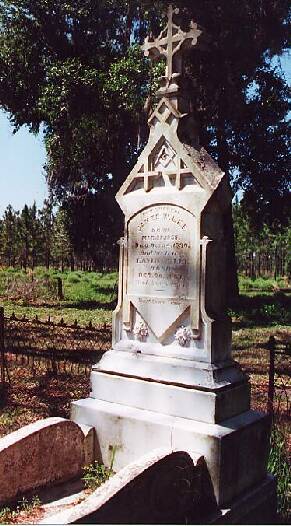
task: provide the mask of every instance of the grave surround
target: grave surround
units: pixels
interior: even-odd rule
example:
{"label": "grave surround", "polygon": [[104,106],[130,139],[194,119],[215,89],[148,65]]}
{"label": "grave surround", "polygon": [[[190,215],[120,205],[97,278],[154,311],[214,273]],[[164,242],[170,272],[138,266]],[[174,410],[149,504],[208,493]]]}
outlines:
{"label": "grave surround", "polygon": [[[136,164],[116,196],[125,218],[124,236],[120,241],[119,293],[117,306],[113,316],[113,346],[91,370],[91,398],[72,403],[72,418],[78,422],[96,427],[99,457],[106,463],[110,463],[110,451],[116,446],[115,467],[120,469],[156,447],[181,448],[196,457],[202,454],[206,460],[218,505],[224,506],[265,479],[269,437],[269,422],[268,417],[250,410],[250,392],[248,379],[231,355],[231,322],[226,313],[227,272],[226,267],[226,214],[231,204],[232,195],[225,175],[205,150],[199,146],[196,123],[191,114],[189,97],[184,87],[183,56],[188,48],[198,45],[202,32],[195,23],[191,23],[188,31],[183,32],[175,21],[178,14],[170,5],[167,28],[156,38],[147,39],[144,46],[145,54],[154,59],[161,55],[166,58],[167,65],[158,95],[159,101],[149,117],[150,137]],[[244,455],[232,455],[233,448],[241,450]],[[250,467],[245,473],[244,464]]]}

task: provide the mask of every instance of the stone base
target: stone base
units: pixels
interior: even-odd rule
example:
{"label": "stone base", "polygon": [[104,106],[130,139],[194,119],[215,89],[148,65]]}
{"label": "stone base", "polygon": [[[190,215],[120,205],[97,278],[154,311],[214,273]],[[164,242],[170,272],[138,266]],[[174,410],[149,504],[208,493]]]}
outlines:
{"label": "stone base", "polygon": [[110,464],[114,450],[115,454],[113,468],[117,471],[154,449],[163,448],[186,451],[195,459],[200,455],[204,455],[211,478],[214,493],[219,507],[228,507],[234,500],[252,487],[261,483],[266,477],[266,468],[269,446],[270,419],[265,415],[252,411],[248,411],[240,415],[217,424],[209,424],[189,419],[171,416],[156,412],[134,408],[119,404],[89,398],[73,402],[71,418],[79,424],[86,424],[95,427],[97,436],[96,457],[106,465]]}
{"label": "stone base", "polygon": [[214,518],[207,524],[235,524],[239,525],[268,524],[276,524],[277,512],[277,507],[276,486],[274,478],[269,474],[262,483],[241,496],[233,502],[231,507],[227,509],[222,509],[220,516]]}
{"label": "stone base", "polygon": [[128,351],[129,343],[123,348],[121,344],[117,347],[123,350],[113,350],[108,351],[104,354],[99,362],[92,367],[92,371],[97,371],[105,373],[113,373],[117,375],[137,378],[159,382],[169,383],[173,385],[181,385],[199,389],[212,390],[219,390],[233,385],[242,383],[247,381],[247,377],[242,371],[238,363],[230,359],[214,364],[195,360],[186,353],[187,350],[180,350],[180,355],[178,359],[175,353],[171,356],[168,349],[168,354],[162,356],[153,354],[155,350],[150,346],[146,346],[146,354],[142,346],[137,346],[136,342],[132,342],[132,346],[135,350]]}
{"label": "stone base", "polygon": [[249,383],[246,382],[225,387],[217,391],[205,390],[159,382],[106,373],[93,370],[91,374],[91,397],[95,399],[155,412],[171,416],[184,418],[212,424],[219,423],[249,410],[250,406],[250,392]]}

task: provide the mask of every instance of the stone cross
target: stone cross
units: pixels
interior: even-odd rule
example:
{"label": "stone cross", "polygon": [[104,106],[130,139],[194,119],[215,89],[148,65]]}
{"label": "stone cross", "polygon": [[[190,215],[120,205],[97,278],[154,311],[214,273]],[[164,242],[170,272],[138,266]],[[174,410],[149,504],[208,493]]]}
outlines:
{"label": "stone cross", "polygon": [[143,49],[145,56],[149,56],[153,61],[163,55],[167,61],[165,76],[168,87],[173,79],[183,73],[182,50],[196,46],[198,38],[202,32],[197,28],[197,24],[191,21],[189,31],[185,32],[173,22],[173,15],[179,13],[179,9],[173,9],[172,5],[170,5],[168,11],[168,21],[167,26],[160,34],[157,38],[147,37],[144,44]]}

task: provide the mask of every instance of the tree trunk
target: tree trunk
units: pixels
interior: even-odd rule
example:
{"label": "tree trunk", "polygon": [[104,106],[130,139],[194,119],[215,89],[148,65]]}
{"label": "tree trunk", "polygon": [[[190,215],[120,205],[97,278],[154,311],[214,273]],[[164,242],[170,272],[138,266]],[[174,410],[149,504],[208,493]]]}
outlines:
{"label": "tree trunk", "polygon": [[[232,204],[231,204],[225,214],[224,221],[224,228],[227,241],[226,245],[227,261],[228,288],[227,293],[227,304],[230,306],[237,301],[239,295],[239,291],[237,269],[237,265],[235,255],[235,243],[232,213]],[[226,126],[225,120],[223,117],[223,105],[225,102],[225,95],[224,92],[221,96],[220,102],[217,130],[218,161],[219,166],[225,173],[229,181],[229,162],[228,147],[225,130]]]}

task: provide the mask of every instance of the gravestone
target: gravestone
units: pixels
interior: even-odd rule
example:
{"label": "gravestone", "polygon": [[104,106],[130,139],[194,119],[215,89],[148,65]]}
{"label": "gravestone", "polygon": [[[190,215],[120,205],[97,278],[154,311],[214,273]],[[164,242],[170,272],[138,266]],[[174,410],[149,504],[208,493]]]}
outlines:
{"label": "gravestone", "polygon": [[193,21],[185,32],[175,22],[178,11],[169,6],[167,28],[156,38],[147,38],[143,48],[146,55],[153,59],[162,56],[166,58],[166,68],[158,94],[158,103],[149,118],[150,133],[148,142],[133,169],[115,197],[125,215],[124,237],[120,241],[119,297],[113,317],[113,346],[92,369],[91,379],[92,389],[90,398],[72,403],[72,418],[78,422],[94,426],[97,432],[99,457],[108,465],[115,450],[114,469],[119,469],[155,448],[163,447],[187,451],[193,458],[199,454],[205,457],[219,507],[229,506],[250,489],[266,482],[266,464],[268,452],[270,422],[266,416],[250,410],[250,392],[248,379],[231,357],[231,323],[226,313],[226,296],[227,288],[225,215],[232,198],[226,176],[199,143],[184,74],[183,59],[187,50],[200,44],[201,31]]}

